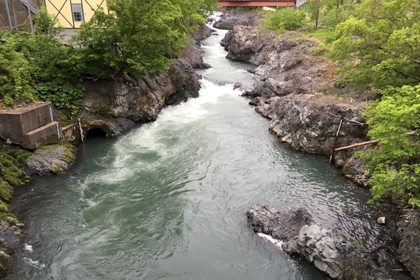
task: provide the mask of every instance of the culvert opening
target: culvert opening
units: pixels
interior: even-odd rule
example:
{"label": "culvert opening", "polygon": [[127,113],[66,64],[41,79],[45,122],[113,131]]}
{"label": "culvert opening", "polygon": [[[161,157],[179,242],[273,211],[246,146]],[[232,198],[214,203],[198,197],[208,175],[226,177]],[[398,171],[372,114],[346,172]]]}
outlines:
{"label": "culvert opening", "polygon": [[107,136],[105,132],[105,131],[100,128],[93,128],[88,131],[86,135],[86,139],[97,138],[106,138]]}

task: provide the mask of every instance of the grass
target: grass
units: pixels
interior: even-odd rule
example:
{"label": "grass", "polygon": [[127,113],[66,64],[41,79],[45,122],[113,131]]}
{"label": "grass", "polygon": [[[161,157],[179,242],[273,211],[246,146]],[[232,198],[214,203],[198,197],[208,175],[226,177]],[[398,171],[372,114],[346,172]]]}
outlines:
{"label": "grass", "polygon": [[313,40],[317,43],[317,45],[313,50],[313,51],[312,55],[317,56],[321,56],[325,57],[330,58],[329,56],[331,53],[333,44],[335,40],[335,35],[333,30],[326,28],[319,28],[315,29],[308,29],[310,30],[304,32],[304,35]]}

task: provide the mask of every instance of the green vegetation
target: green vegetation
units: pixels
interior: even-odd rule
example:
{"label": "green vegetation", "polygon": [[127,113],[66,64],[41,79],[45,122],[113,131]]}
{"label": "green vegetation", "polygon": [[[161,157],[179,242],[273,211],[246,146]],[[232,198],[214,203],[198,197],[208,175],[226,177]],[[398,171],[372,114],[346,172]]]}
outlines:
{"label": "green vegetation", "polygon": [[19,168],[19,164],[23,162],[30,154],[29,152],[21,149],[16,149],[11,152],[7,153],[0,153],[0,220],[4,220],[11,224],[17,223],[17,220],[15,216],[9,212],[8,206],[7,204],[11,199],[13,195],[13,187],[18,187],[28,183],[30,178]]}
{"label": "green vegetation", "polygon": [[96,68],[93,73],[115,77],[122,76],[130,82],[136,84],[134,76],[144,75],[155,76],[161,72],[169,69],[172,58],[185,47],[189,33],[205,22],[205,13],[215,5],[216,1],[202,0],[197,1],[177,0],[147,1],[139,0],[107,0],[109,13],[98,11],[90,21],[83,24],[80,34],[76,39],[84,51],[84,57],[89,57]]}
{"label": "green vegetation", "polygon": [[368,134],[371,138],[379,141],[378,147],[361,156],[365,158],[365,166],[372,175],[370,182],[373,196],[372,201],[377,202],[384,198],[396,199],[420,208],[420,149],[418,144],[420,120],[420,48],[418,43],[420,38],[420,3],[415,0],[400,0],[396,1],[374,0],[363,0],[352,17],[337,25],[337,40],[334,44],[334,55],[343,65],[342,70],[344,81],[358,89],[373,89],[381,94],[381,99],[372,103],[366,112],[368,118],[369,130]]}
{"label": "green vegetation", "polygon": [[40,34],[29,34],[22,32],[0,32],[0,93],[6,106],[12,106],[24,102],[31,102],[37,100],[50,101],[57,107],[75,114],[75,108],[72,101],[79,99],[84,96],[84,92],[76,83],[86,70],[83,64],[77,64],[77,60],[80,60],[78,50],[65,46],[56,41],[53,37]]}
{"label": "green vegetation", "polygon": [[418,1],[414,0],[386,1],[372,0],[364,0],[357,8],[355,14],[345,21],[337,26],[338,41],[334,43],[336,58],[343,63],[343,76],[349,83],[362,89],[373,88],[381,89],[390,86],[417,85],[420,81],[420,47],[418,43],[420,38],[420,5]]}
{"label": "green vegetation", "polygon": [[205,23],[206,15],[216,7],[217,0],[201,0],[195,1],[179,0],[146,1],[138,0],[108,0],[109,14],[99,10],[90,21],[83,24],[80,34],[74,40],[75,47],[64,45],[55,40],[60,31],[55,22],[43,9],[37,14],[35,33],[0,31],[0,95],[5,106],[11,106],[26,102],[38,100],[50,101],[56,107],[66,112],[70,118],[78,113],[77,101],[83,98],[84,92],[81,82],[86,79],[117,79],[123,77],[132,84],[136,84],[136,77],[140,75],[157,75],[161,72],[168,69],[171,62],[184,47],[188,41],[188,34],[198,28],[199,24]]}
{"label": "green vegetation", "polygon": [[286,31],[291,31],[296,30],[302,27],[305,23],[305,13],[302,11],[295,11],[290,8],[283,8],[274,12],[270,11],[266,12],[263,22],[263,27],[270,30],[282,33]]}
{"label": "green vegetation", "polygon": [[368,133],[371,138],[379,140],[379,147],[360,155],[366,159],[365,165],[372,174],[370,181],[372,188],[373,197],[372,201],[376,202],[385,197],[393,199],[398,199],[415,206],[420,207],[420,146],[418,142],[420,134],[419,128],[420,122],[420,85],[415,86],[404,86],[400,88],[389,87],[388,89],[381,91],[382,95],[381,100],[372,104],[366,112],[370,116],[368,123],[370,128]]}
{"label": "green vegetation", "polygon": [[365,245],[363,240],[359,238],[356,239],[351,242],[351,243],[353,247],[361,252],[369,252],[368,248],[365,246],[367,245]]}

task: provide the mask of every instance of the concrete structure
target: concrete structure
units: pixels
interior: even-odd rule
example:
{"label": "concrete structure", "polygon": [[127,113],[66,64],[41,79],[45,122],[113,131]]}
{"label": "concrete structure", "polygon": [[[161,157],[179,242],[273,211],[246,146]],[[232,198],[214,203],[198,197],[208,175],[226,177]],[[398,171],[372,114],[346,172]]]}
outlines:
{"label": "concrete structure", "polygon": [[91,19],[95,11],[101,8],[106,12],[108,12],[106,2],[105,0],[44,0],[44,6],[49,14],[58,20],[59,25],[64,28],[79,28],[82,23]]}
{"label": "concrete structure", "polygon": [[8,139],[13,143],[28,149],[35,149],[44,144],[56,143],[60,138],[60,132],[58,123],[53,120],[51,104],[47,103],[34,103],[25,107],[5,110],[0,112],[0,137],[6,140]]}
{"label": "concrete structure", "polygon": [[219,2],[219,6],[226,7],[250,6],[271,6],[275,7],[273,6],[295,7],[296,5],[296,0],[218,0]]}

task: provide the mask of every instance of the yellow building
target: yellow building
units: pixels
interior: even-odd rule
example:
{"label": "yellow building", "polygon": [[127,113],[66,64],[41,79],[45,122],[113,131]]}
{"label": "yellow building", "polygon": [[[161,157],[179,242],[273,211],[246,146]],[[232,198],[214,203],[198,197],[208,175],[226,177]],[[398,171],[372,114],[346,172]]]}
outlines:
{"label": "yellow building", "polygon": [[90,20],[94,13],[98,8],[103,8],[106,13],[107,11],[107,6],[105,0],[44,0],[44,5],[48,13],[52,15],[57,19],[60,26],[66,28],[79,28],[82,23]]}

